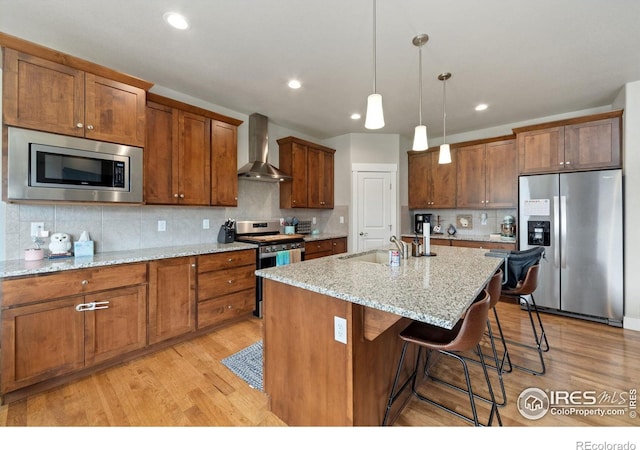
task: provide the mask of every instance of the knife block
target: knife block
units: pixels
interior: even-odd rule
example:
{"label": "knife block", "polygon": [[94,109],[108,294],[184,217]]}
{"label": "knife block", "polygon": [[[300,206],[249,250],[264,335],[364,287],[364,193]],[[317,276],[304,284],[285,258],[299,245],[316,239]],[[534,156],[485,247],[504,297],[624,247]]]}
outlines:
{"label": "knife block", "polygon": [[234,242],[235,238],[235,232],[234,228],[228,228],[223,225],[220,228],[217,239],[218,243],[230,243]]}

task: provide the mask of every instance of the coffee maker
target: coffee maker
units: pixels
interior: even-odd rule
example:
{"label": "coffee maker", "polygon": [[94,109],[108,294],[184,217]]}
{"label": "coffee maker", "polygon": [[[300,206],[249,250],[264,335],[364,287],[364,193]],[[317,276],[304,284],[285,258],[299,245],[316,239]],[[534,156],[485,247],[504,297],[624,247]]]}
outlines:
{"label": "coffee maker", "polygon": [[432,229],[432,214],[424,214],[420,213],[415,215],[414,226],[414,233],[419,235],[423,235],[423,229],[424,223],[429,223],[429,228],[430,226],[429,233]]}

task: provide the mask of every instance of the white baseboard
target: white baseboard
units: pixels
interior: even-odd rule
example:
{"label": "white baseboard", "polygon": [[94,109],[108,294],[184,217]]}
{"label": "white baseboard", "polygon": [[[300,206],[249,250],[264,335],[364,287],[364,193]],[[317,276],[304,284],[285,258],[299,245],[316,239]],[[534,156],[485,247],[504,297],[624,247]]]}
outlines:
{"label": "white baseboard", "polygon": [[623,322],[623,328],[636,331],[640,331],[640,319],[636,318],[628,317],[624,317]]}

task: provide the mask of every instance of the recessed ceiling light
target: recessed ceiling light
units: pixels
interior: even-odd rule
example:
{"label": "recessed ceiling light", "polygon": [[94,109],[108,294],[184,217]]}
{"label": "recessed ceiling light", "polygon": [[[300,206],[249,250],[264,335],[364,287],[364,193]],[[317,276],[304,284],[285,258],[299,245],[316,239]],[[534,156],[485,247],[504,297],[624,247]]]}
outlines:
{"label": "recessed ceiling light", "polygon": [[292,89],[298,89],[302,86],[301,85],[300,81],[293,79],[288,82],[288,87],[290,87]]}
{"label": "recessed ceiling light", "polygon": [[189,24],[184,16],[178,13],[172,12],[168,12],[163,15],[164,19],[168,24],[177,29],[184,30],[189,28]]}
{"label": "recessed ceiling light", "polygon": [[487,109],[488,107],[488,105],[486,104],[478,104],[475,108],[476,111],[483,111]]}
{"label": "recessed ceiling light", "polygon": [[361,118],[361,115],[358,113],[355,113],[351,114],[350,118],[354,120],[357,120]]}

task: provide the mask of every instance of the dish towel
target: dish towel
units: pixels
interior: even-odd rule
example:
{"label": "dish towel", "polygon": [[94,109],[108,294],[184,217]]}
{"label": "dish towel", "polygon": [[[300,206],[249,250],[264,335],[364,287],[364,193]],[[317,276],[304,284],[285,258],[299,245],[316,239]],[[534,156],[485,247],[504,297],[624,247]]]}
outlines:
{"label": "dish towel", "polygon": [[302,260],[302,254],[301,249],[292,249],[294,250],[290,250],[290,263],[294,263],[299,262]]}
{"label": "dish towel", "polygon": [[282,251],[278,251],[276,255],[276,266],[282,266],[286,265],[290,263],[290,253],[287,249]]}

